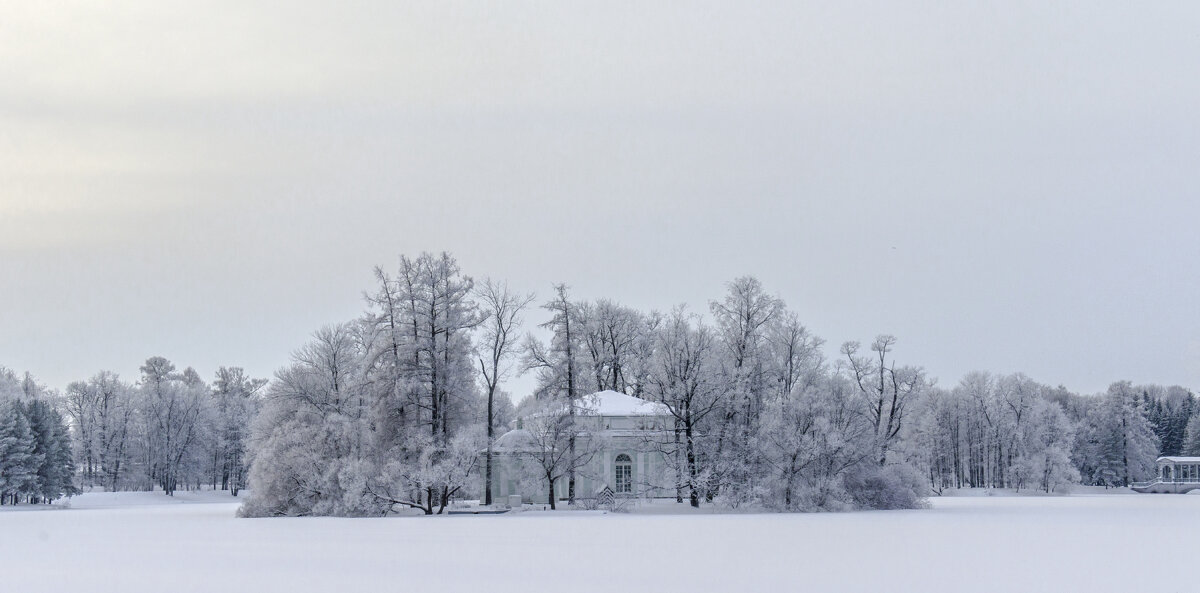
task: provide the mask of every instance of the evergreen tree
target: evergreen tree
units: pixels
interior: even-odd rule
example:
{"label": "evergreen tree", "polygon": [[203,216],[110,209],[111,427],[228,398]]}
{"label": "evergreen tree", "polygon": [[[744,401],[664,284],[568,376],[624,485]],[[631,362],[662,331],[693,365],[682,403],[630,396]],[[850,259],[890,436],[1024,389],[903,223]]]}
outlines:
{"label": "evergreen tree", "polygon": [[[1161,454],[1169,456],[1176,455],[1181,455],[1185,444],[1187,426],[1194,410],[1195,398],[1191,392],[1168,408],[1167,426],[1163,437]],[[1173,389],[1182,389],[1175,386]]]}
{"label": "evergreen tree", "polygon": [[34,471],[34,482],[29,493],[32,502],[36,503],[48,498],[47,493],[53,490],[57,477],[52,468],[52,464],[55,454],[51,449],[57,446],[57,442],[53,437],[53,431],[48,413],[49,407],[41,400],[34,399],[25,404],[25,414],[28,421],[32,437],[33,455],[37,461]]}
{"label": "evergreen tree", "polygon": [[73,456],[72,439],[69,426],[65,418],[56,410],[50,408],[52,423],[52,439],[54,443],[52,460],[57,488],[48,495],[51,499],[78,494],[79,490],[76,486],[74,480],[76,469]]}
{"label": "evergreen tree", "polygon": [[21,497],[31,493],[36,483],[38,466],[40,461],[35,454],[34,438],[24,411],[21,404],[15,400],[0,404],[0,504],[8,503],[16,504]]}
{"label": "evergreen tree", "polygon": [[75,466],[73,461],[72,446],[69,429],[60,413],[55,410],[47,401],[40,399],[33,399],[24,404],[24,415],[28,422],[32,452],[32,480],[26,492],[32,502],[49,502],[76,491],[73,482]]}
{"label": "evergreen tree", "polygon": [[1192,417],[1187,424],[1186,436],[1182,452],[1182,454],[1189,456],[1200,456],[1200,414]]}

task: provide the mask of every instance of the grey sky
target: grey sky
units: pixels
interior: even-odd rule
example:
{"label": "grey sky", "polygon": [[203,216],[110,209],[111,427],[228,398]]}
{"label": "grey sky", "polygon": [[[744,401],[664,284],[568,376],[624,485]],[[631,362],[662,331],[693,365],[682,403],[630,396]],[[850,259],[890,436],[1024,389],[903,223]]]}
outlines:
{"label": "grey sky", "polygon": [[578,298],[608,297],[636,307],[665,309],[684,300],[699,311],[736,275],[755,274],[831,346],[885,332],[899,336],[898,360],[923,365],[948,386],[969,370],[1023,371],[1038,380],[1090,393],[1118,379],[1200,387],[1200,205],[1197,198],[1200,140],[1200,10],[1195,3],[829,3],[336,3],[232,3],[199,7],[194,3],[0,2],[0,364],[31,372],[54,387],[108,368],[132,380],[145,357],[160,354],[210,377],[218,365],[239,365],[266,377],[319,325],[357,316],[375,264],[392,265],[399,253],[450,250],[470,275],[491,275],[546,297],[553,282],[568,282]]}

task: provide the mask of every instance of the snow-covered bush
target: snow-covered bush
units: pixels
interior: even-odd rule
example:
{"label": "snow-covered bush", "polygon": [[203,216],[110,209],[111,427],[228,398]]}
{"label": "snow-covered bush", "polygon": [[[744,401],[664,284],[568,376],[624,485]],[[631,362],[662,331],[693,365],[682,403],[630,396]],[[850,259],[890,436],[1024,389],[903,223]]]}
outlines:
{"label": "snow-covered bush", "polygon": [[885,466],[871,465],[862,465],[847,474],[843,480],[845,490],[857,508],[879,510],[912,509],[924,507],[926,503],[924,499],[926,487],[924,478],[910,466],[906,464],[894,464]]}

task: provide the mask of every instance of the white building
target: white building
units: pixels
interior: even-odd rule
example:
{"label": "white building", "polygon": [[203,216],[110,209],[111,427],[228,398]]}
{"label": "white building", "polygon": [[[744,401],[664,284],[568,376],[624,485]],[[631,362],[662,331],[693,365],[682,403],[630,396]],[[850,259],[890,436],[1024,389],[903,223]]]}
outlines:
{"label": "white building", "polygon": [[1158,472],[1155,479],[1145,482],[1137,482],[1131,485],[1132,490],[1141,493],[1186,493],[1200,488],[1200,457],[1181,457],[1164,456],[1157,459]]}
{"label": "white building", "polygon": [[[607,486],[617,497],[659,497],[674,496],[673,479],[661,450],[671,435],[672,417],[666,406],[613,391],[601,391],[578,399],[575,408],[576,453],[580,461],[576,474],[576,499],[592,499]],[[568,480],[564,469],[569,463],[565,453],[566,433],[554,433],[552,416],[561,418],[562,413],[543,413],[517,420],[517,427],[498,438],[493,445],[493,496],[500,499],[519,493],[525,502],[546,502],[548,493],[547,482],[541,468],[545,459],[564,458],[559,470],[562,476],[555,484],[555,499],[566,500],[568,496]]]}

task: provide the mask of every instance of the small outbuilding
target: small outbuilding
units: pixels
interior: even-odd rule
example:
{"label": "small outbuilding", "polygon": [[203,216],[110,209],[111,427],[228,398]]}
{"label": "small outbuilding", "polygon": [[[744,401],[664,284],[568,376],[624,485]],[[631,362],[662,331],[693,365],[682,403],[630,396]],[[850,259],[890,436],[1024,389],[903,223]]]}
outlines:
{"label": "small outbuilding", "polygon": [[[668,470],[663,447],[673,433],[667,429],[673,426],[673,417],[665,405],[613,391],[601,391],[576,399],[574,413],[576,448],[588,452],[586,460],[576,468],[576,491],[578,499],[674,496],[674,490],[664,487]],[[548,494],[546,481],[539,473],[538,460],[553,454],[549,449],[565,446],[560,435],[556,444],[546,433],[546,415],[562,415],[561,411],[542,412],[533,416],[519,419],[516,427],[497,438],[493,446],[493,492],[500,497],[519,495],[527,502],[545,502]],[[563,501],[569,495],[565,476],[555,482],[554,497]]]}
{"label": "small outbuilding", "polygon": [[1155,479],[1145,482],[1139,482],[1131,485],[1131,489],[1140,493],[1186,493],[1200,488],[1200,457],[1190,457],[1164,456],[1157,459],[1158,472]]}

